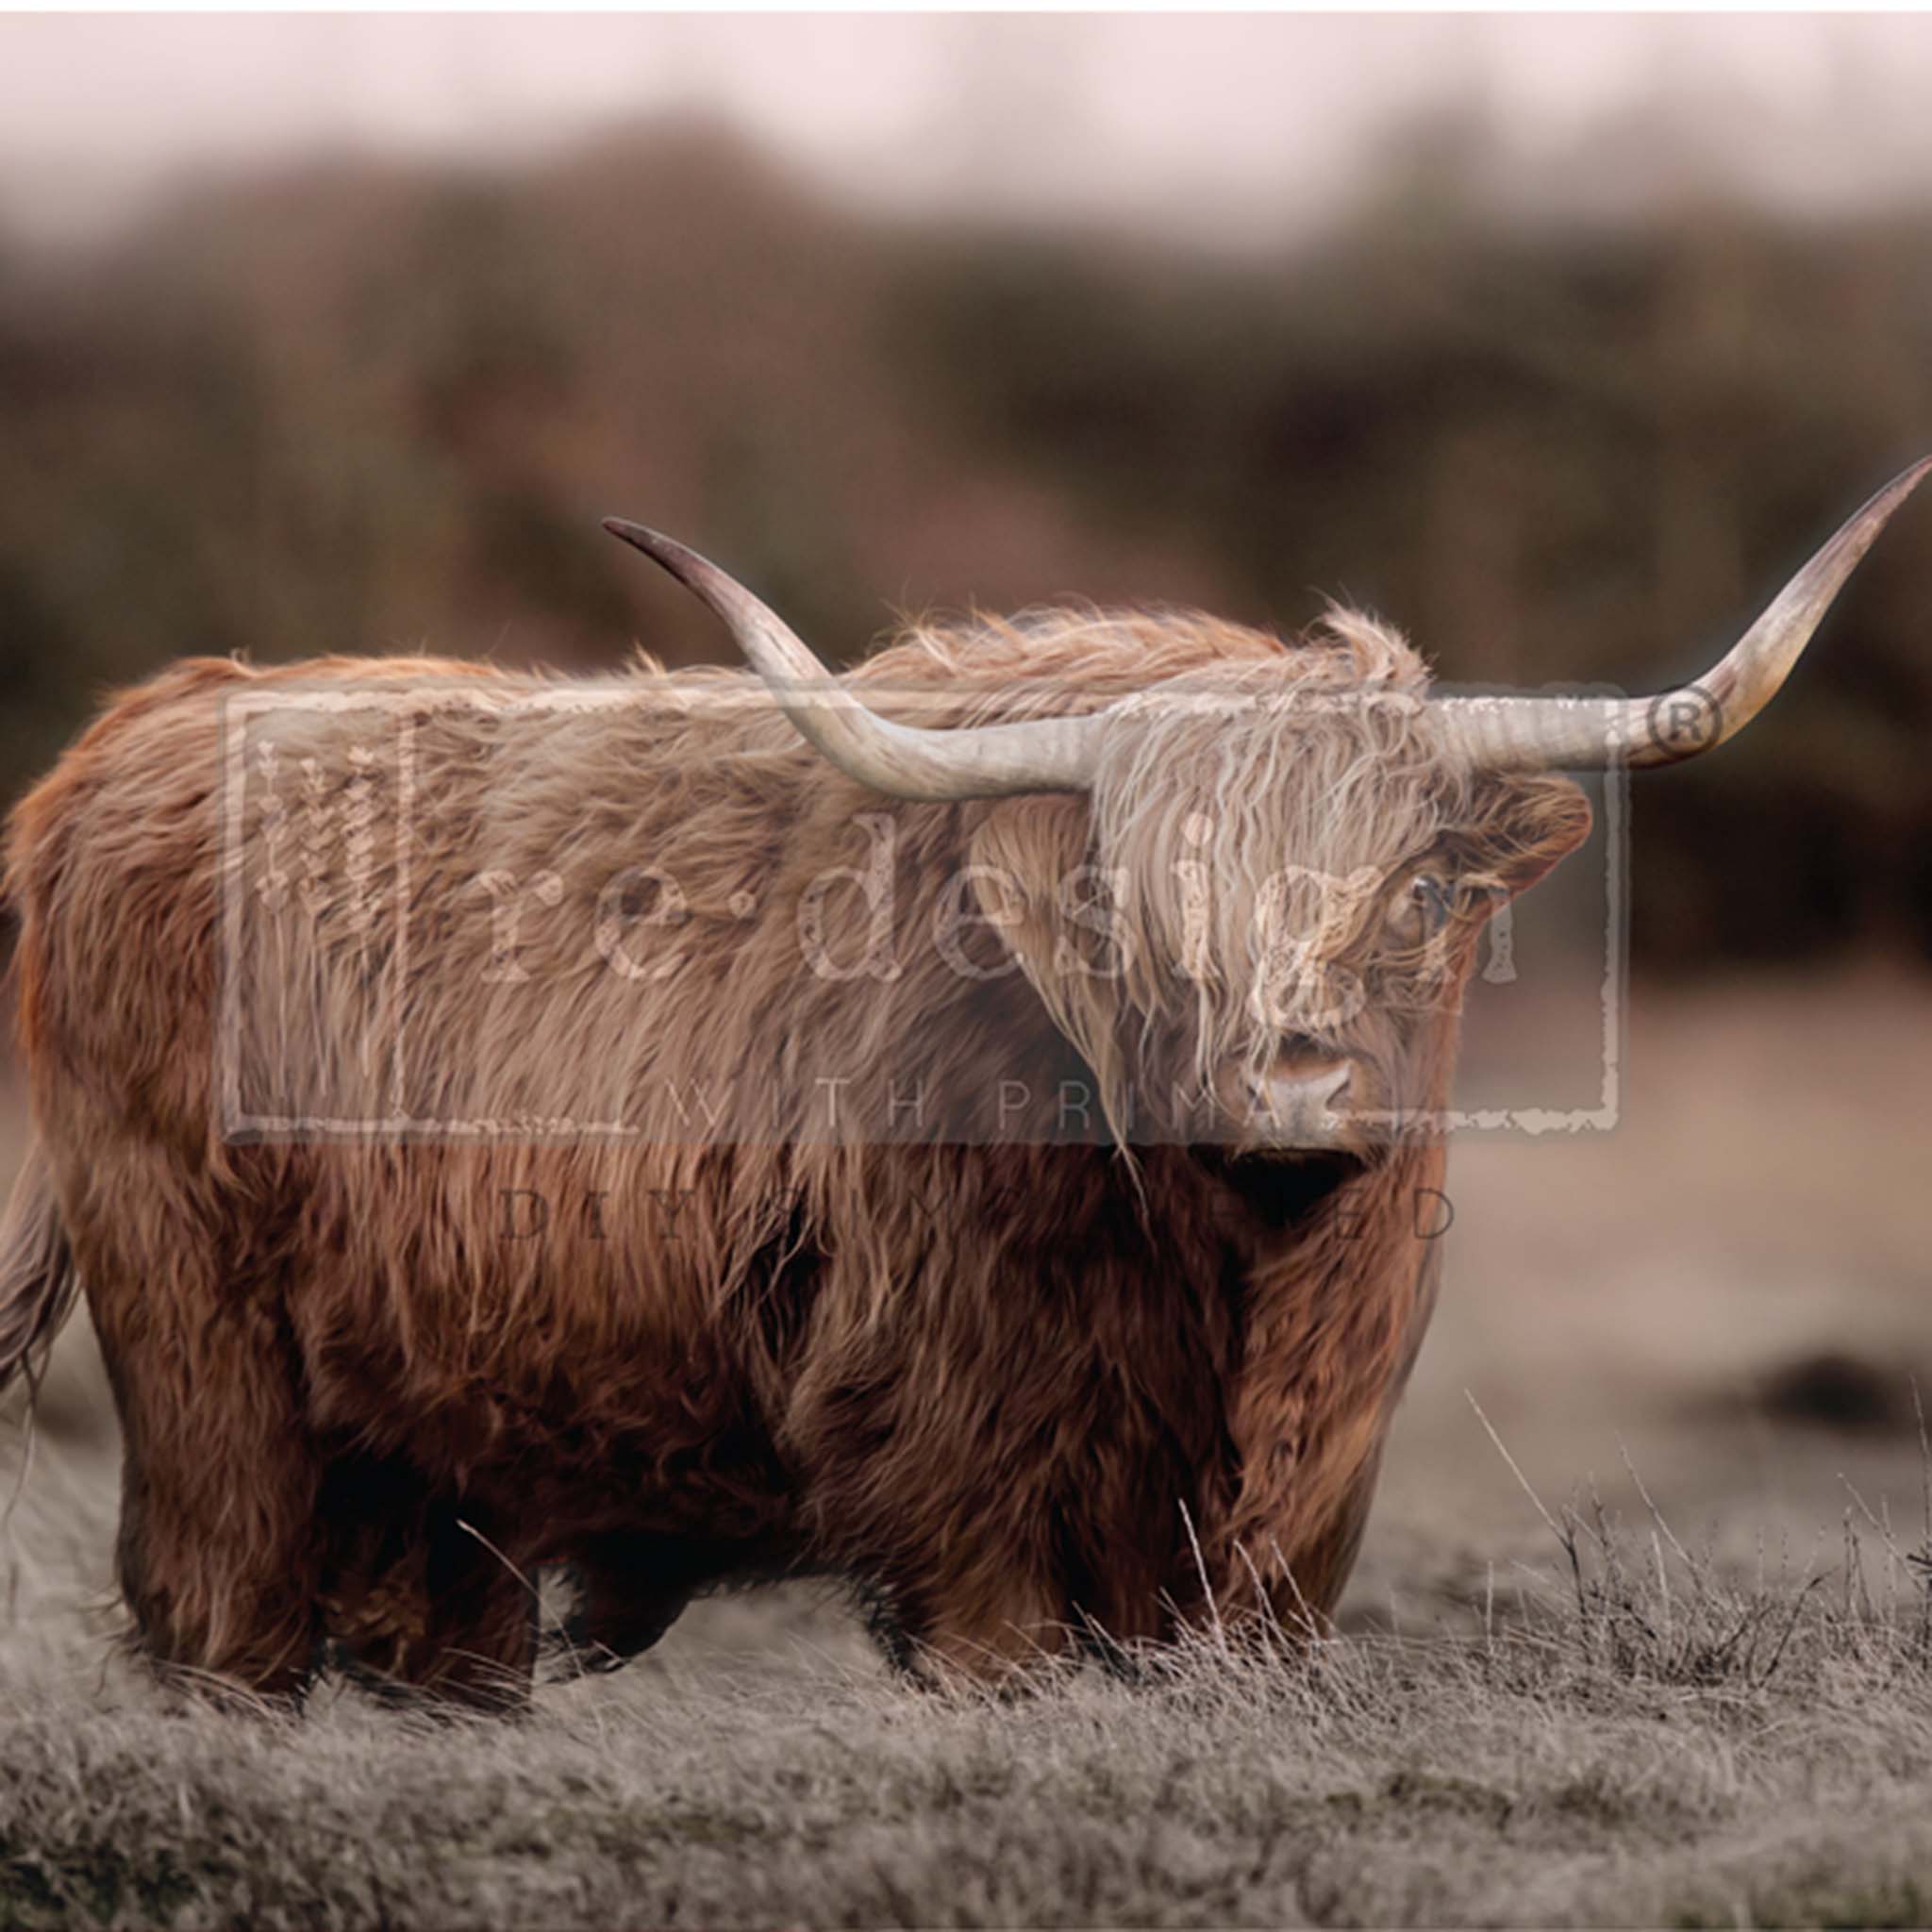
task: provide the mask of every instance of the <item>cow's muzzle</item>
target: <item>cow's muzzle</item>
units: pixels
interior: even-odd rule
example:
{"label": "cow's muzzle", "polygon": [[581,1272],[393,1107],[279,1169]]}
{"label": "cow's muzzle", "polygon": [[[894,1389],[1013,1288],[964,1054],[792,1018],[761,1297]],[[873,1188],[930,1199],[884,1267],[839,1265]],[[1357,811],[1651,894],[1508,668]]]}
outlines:
{"label": "cow's muzzle", "polygon": [[1257,1151],[1285,1153],[1357,1151],[1360,1138],[1350,1118],[1357,1083],[1354,1062],[1310,1046],[1287,1049],[1263,1069],[1241,1068],[1224,1083],[1223,1102],[1244,1144]]}

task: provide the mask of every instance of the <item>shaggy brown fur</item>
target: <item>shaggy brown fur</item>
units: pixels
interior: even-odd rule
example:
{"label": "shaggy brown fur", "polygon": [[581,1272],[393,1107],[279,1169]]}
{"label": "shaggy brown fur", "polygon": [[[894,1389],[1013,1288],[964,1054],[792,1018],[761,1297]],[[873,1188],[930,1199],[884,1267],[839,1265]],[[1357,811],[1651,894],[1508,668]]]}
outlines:
{"label": "shaggy brown fur", "polygon": [[[116,701],[14,814],[8,888],[22,914],[20,1021],[46,1175],[23,1184],[0,1282],[0,1375],[32,1357],[84,1279],[126,1438],[120,1572],[142,1643],[155,1658],[275,1693],[298,1690],[325,1641],[397,1682],[482,1699],[527,1678],[535,1650],[528,1580],[559,1564],[579,1580],[578,1650],[619,1658],[653,1642],[693,1592],[731,1579],[814,1570],[853,1577],[905,1656],[978,1673],[1041,1647],[1154,1639],[1217,1601],[1326,1612],[1351,1566],[1384,1433],[1436,1291],[1411,1203],[1443,1175],[1430,1114],[1445,1105],[1459,997],[1483,916],[1584,837],[1588,808],[1568,783],[1474,774],[1432,735],[1421,664],[1396,638],[1351,617],[1298,647],[1198,617],[1055,614],[1024,625],[912,634],[854,675],[878,708],[957,725],[1144,697],[1112,731],[1093,795],[943,806],[882,801],[827,769],[744,676],[639,670],[610,687],[563,686],[450,662],[332,660],[276,671],[186,662]],[[1265,1066],[1288,1038],[1348,1056],[1385,1125],[1345,1154],[1280,1158],[1201,1102],[1228,1066]],[[1390,892],[1420,857],[1487,880],[1426,950],[1386,924]]]}

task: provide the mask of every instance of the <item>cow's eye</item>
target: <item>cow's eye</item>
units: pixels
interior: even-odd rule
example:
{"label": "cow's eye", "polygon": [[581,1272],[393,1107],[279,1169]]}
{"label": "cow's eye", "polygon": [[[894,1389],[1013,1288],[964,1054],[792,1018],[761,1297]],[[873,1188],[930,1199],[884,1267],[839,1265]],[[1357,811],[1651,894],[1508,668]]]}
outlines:
{"label": "cow's eye", "polygon": [[1437,873],[1424,869],[1410,874],[1390,906],[1388,924],[1391,936],[1404,944],[1420,944],[1440,932],[1448,922],[1455,902],[1451,886]]}

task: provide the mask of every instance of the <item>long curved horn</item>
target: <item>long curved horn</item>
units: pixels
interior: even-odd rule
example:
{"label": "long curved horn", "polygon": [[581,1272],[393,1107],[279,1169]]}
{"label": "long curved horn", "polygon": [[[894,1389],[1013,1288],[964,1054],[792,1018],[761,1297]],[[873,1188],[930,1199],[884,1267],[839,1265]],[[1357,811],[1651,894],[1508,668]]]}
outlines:
{"label": "long curved horn", "polygon": [[724,622],[743,653],[801,734],[841,772],[880,792],[909,799],[947,801],[1045,791],[1084,791],[1091,783],[1102,714],[1019,721],[961,730],[912,727],[880,716],[864,705],[770,608],[719,568],[676,541],[636,524],[611,517],[603,527],[656,561]]}
{"label": "long curved horn", "polygon": [[1702,680],[1650,698],[1444,697],[1430,708],[1475,763],[1493,770],[1598,769],[1618,763],[1640,768],[1676,762],[1715,747],[1741,731],[1779,690],[1842,586],[1893,514],[1932,469],[1930,457],[1905,471],[1857,511],[1800,571],[1728,654]]}

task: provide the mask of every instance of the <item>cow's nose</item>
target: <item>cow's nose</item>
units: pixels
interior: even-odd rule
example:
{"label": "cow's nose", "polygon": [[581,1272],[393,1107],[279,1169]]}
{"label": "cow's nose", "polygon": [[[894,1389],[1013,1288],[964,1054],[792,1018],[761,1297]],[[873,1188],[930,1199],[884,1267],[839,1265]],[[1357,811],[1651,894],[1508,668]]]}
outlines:
{"label": "cow's nose", "polygon": [[1348,1060],[1281,1059],[1264,1073],[1251,1076],[1250,1093],[1258,1116],[1293,1137],[1300,1137],[1320,1143],[1335,1126],[1334,1116],[1347,1106],[1354,1072]]}

